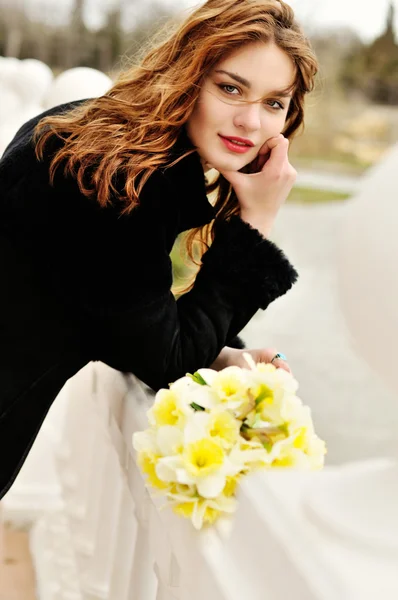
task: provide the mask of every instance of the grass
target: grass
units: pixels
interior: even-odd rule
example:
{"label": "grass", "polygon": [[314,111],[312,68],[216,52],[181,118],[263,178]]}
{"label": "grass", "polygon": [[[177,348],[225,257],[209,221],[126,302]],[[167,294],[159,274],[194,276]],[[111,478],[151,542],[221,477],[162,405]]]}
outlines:
{"label": "grass", "polygon": [[348,199],[351,194],[339,192],[322,190],[303,187],[294,187],[287,200],[288,203],[313,204],[317,204],[327,202],[343,201]]}
{"label": "grass", "polygon": [[368,168],[372,166],[372,163],[361,161],[356,157],[347,153],[348,154],[336,153],[328,153],[306,154],[302,153],[299,155],[292,152],[290,156],[290,161],[296,169],[305,168],[350,175],[362,175]]}

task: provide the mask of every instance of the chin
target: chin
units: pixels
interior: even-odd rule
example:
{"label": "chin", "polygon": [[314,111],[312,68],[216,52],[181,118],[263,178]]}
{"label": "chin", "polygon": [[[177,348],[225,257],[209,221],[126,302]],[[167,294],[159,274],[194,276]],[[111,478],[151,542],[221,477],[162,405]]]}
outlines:
{"label": "chin", "polygon": [[218,171],[222,170],[229,171],[237,171],[239,170],[251,162],[251,160],[243,159],[238,156],[236,160],[226,159],[228,160],[218,158],[212,159],[210,156],[206,161],[212,168]]}

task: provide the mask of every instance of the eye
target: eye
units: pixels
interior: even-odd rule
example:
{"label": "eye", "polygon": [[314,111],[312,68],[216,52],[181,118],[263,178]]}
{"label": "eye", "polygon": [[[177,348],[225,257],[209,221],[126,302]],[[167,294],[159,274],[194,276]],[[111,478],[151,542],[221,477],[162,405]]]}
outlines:
{"label": "eye", "polygon": [[272,101],[268,101],[268,105],[274,110],[284,110],[284,106],[281,102],[274,100],[270,100]]}
{"label": "eye", "polygon": [[235,95],[237,94],[233,94],[230,90],[236,90],[239,94],[239,89],[235,86],[231,84],[218,84],[218,87],[228,94],[231,95]]}

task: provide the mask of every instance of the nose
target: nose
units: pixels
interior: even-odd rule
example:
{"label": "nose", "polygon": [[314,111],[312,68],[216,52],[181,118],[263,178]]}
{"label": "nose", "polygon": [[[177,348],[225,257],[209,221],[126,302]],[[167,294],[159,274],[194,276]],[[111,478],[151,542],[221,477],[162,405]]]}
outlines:
{"label": "nose", "polygon": [[254,102],[252,103],[243,104],[236,109],[234,120],[234,124],[238,127],[242,127],[248,131],[255,131],[261,128],[262,125],[261,120],[261,113],[262,107],[261,103]]}

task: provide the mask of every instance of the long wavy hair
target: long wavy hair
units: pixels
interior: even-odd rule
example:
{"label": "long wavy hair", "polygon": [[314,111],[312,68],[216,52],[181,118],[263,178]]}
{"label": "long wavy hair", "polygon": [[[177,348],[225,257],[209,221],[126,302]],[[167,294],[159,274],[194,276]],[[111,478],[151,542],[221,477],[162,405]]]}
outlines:
{"label": "long wavy hair", "polygon": [[[119,203],[121,214],[131,212],[139,203],[140,192],[154,170],[171,166],[196,150],[191,150],[176,160],[172,156],[172,150],[181,129],[188,120],[193,110],[204,79],[217,62],[236,49],[252,42],[272,42],[290,56],[295,66],[296,73],[293,94],[283,132],[291,141],[304,122],[304,96],[313,89],[318,68],[317,61],[309,41],[296,21],[291,7],[281,0],[210,0],[195,10],[181,23],[169,23],[155,35],[135,62],[122,71],[106,95],[87,101],[66,114],[42,118],[35,131],[36,153],[39,160],[43,159],[45,144],[55,136],[64,141],[52,158],[50,166],[50,181],[53,185],[56,170],[63,162],[64,174],[76,177],[81,193],[88,197],[95,197],[101,206],[105,206],[116,198]],[[190,261],[199,267],[203,255],[213,240],[216,222],[239,213],[239,204],[231,184],[219,173],[217,178],[207,185],[207,191],[214,198],[215,218],[211,223],[191,230],[184,236],[185,248]],[[172,289],[176,295],[189,291],[194,283],[194,277],[187,287]],[[123,180],[123,190],[114,182]]]}

